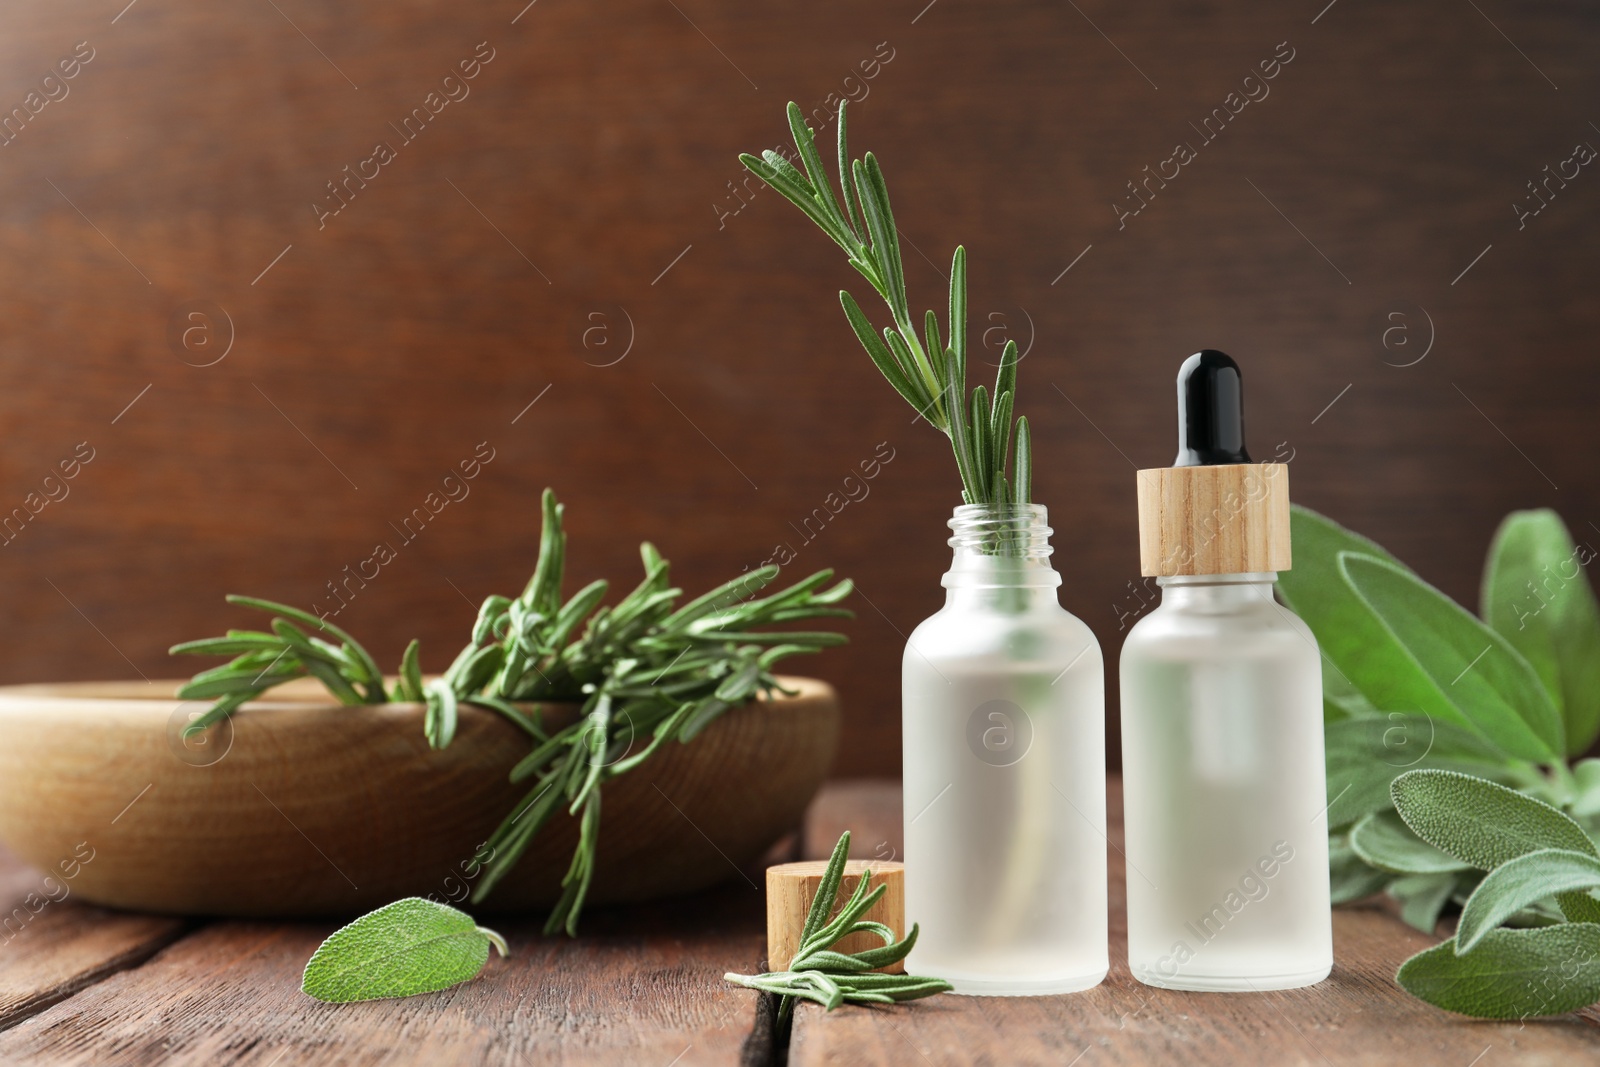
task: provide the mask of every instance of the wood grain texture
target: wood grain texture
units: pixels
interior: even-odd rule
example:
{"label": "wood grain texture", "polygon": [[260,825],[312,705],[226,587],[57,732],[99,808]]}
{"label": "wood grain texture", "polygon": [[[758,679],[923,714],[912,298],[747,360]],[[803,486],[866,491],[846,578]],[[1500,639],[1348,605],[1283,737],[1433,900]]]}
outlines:
{"label": "wood grain texture", "polygon": [[901,798],[898,790],[886,790],[882,779],[839,779],[828,781],[809,807],[801,830],[800,857],[814,860],[828,857],[840,836],[847,830],[852,834],[849,850],[850,858],[881,862],[899,860],[903,851]]}
{"label": "wood grain texture", "polygon": [[[1600,10],[1575,0],[1499,8],[1427,4],[1260,5],[1234,0],[862,4],[539,0],[481,4],[286,1],[227,9],[143,0],[124,13],[82,0],[19,0],[0,11],[0,106],[10,109],[83,39],[96,55],[6,148],[0,175],[0,517],[48,501],[0,551],[1,681],[167,674],[165,647],[244,619],[220,601],[228,591],[336,607],[327,583],[351,583],[339,618],[391,667],[414,635],[430,670],[446,667],[485,595],[519,590],[534,562],[538,490],[553,484],[569,504],[571,582],[635,580],[639,539],[654,538],[692,593],[791,548],[790,576],[828,565],[861,580],[852,644],[806,666],[838,684],[847,710],[841,772],[893,775],[898,765],[898,664],[906,634],[938,606],[957,481],[948,446],[881,381],[838,312],[836,290],[864,286],[833,245],[772,192],[744,179],[734,155],[784,140],[783,103],[855,96],[853,142],[882,160],[903,234],[912,308],[940,307],[953,246],[970,253],[973,368],[992,366],[1007,335],[1024,347],[1019,410],[1034,421],[1036,498],[1051,508],[1064,603],[1093,627],[1110,661],[1140,603],[1133,471],[1171,460],[1173,376],[1186,354],[1215,345],[1241,361],[1252,453],[1294,464],[1297,499],[1372,536],[1468,603],[1492,529],[1508,508],[1553,504],[1584,538],[1600,506],[1600,473],[1587,442],[1600,379],[1597,360],[1600,187],[1586,168],[1521,228],[1512,206],[1594,132],[1584,103],[1600,94]],[[485,40],[496,55],[412,142],[392,130]],[[235,338],[225,358],[168,340],[197,298],[225,309]],[[410,540],[395,530],[483,441],[495,457]],[[321,229],[312,208],[383,140],[397,152]],[[1210,139],[1196,128],[1245,89],[1259,94]],[[1269,83],[1242,83],[1283,41],[1294,56]],[[43,482],[83,441],[95,455],[70,482]],[[381,541],[398,553],[374,580],[349,580]],[[1198,153],[1173,180],[1152,180],[1182,141]],[[893,459],[861,477],[883,441]],[[223,344],[221,319],[193,338]]]}
{"label": "wood grain texture", "polygon": [[[427,747],[421,704],[348,707],[329,702],[318,683],[302,679],[243,709],[210,731],[205,746],[184,741],[182,729],[208,703],[157,698],[177,683],[98,683],[0,688],[0,834],[23,858],[48,869],[84,842],[94,862],[74,864],[76,893],[99,904],[182,915],[353,915],[412,894],[459,902],[474,888],[490,855],[477,851],[503,819],[527,803],[536,782],[511,783],[508,774],[532,747],[529,737],[497,713],[463,704],[455,742],[439,752]],[[818,680],[782,677],[788,689],[726,712],[690,744],[669,744],[637,768],[604,785],[605,807],[590,900],[598,904],[693,892],[734,876],[798,823],[833,759],[840,717],[832,688]],[[558,811],[478,911],[528,911],[555,903],[577,839],[577,821]],[[551,703],[538,712],[552,731],[577,719],[577,706]],[[642,750],[650,738],[640,736],[629,751]]]}
{"label": "wood grain texture", "polygon": [[1141,569],[1143,576],[1210,575],[1285,571],[1292,567],[1288,466],[1269,463],[1143,469],[1137,474]]}
{"label": "wood grain texture", "polygon": [[[1382,905],[1343,907],[1334,911],[1335,966],[1329,980],[1306,989],[1258,994],[1202,994],[1155,989],[1135,982],[1127,969],[1125,891],[1120,784],[1114,777],[1108,784],[1108,831],[1111,847],[1111,973],[1096,989],[1063,997],[997,998],[942,996],[909,1004],[891,1013],[848,1007],[827,1014],[803,1004],[796,1010],[789,1060],[791,1067],[927,1064],[996,1067],[1104,1063],[1135,1067],[1179,1063],[1200,1067],[1230,1067],[1250,1063],[1386,1067],[1397,1064],[1469,1064],[1477,1061],[1556,1065],[1593,1061],[1600,1053],[1600,1010],[1536,1021],[1499,1023],[1470,1020],[1443,1012],[1403,994],[1392,980],[1398,963],[1434,941],[1402,923]],[[899,809],[899,784],[885,781],[875,788],[881,797],[859,821],[896,846],[900,830],[883,816]],[[857,796],[872,787],[855,782]]]}
{"label": "wood grain texture", "polygon": [[117,971],[133,967],[181,935],[185,924],[169,918],[123,914],[88,905],[74,898],[74,884],[84,868],[69,853],[65,867],[54,868],[47,874],[24,865],[0,846],[0,1031],[5,1029]]}
{"label": "wood grain texture", "polygon": [[209,926],[163,952],[141,968],[114,976],[0,1035],[0,1062],[21,1065],[242,1065],[288,1067],[299,1065],[560,1064],[712,1065],[734,1063],[754,1019],[755,999],[720,978],[729,968],[754,974],[762,955],[761,894],[744,883],[688,903],[586,914],[583,940],[541,938],[536,924],[495,925],[509,939],[511,956],[491,961],[479,979],[453,989],[415,998],[346,1005],[322,1004],[299,992],[303,964],[334,926],[227,922]]}
{"label": "wood grain texture", "polygon": [[[724,970],[756,971],[764,955],[761,893],[750,883],[737,882],[694,899],[588,912],[581,940],[540,937],[535,923],[495,924],[510,937],[513,953],[466,986],[418,998],[335,1007],[314,1002],[297,991],[302,966],[332,924],[224,922],[196,930],[138,967],[136,957],[108,957],[67,984],[41,963],[43,949],[14,953],[23,937],[0,949],[0,987],[7,999],[0,1032],[0,1063],[26,1065],[294,1065],[571,1064],[758,1064],[763,1042],[749,1040],[757,1010],[754,996],[719,981]],[[1593,1011],[1522,1025],[1465,1021],[1403,996],[1392,983],[1393,966],[1429,941],[1378,906],[1335,911],[1336,968],[1329,981],[1309,989],[1257,996],[1178,993],[1139,986],[1126,974],[1122,864],[1112,863],[1112,973],[1106,984],[1086,993],[1056,998],[935,998],[886,1012],[846,1007],[826,1016],[804,1005],[797,1012],[789,1063],[796,1065],[1019,1064],[1118,1063],[1231,1067],[1243,1063],[1354,1065],[1516,1063],[1554,1066],[1590,1062],[1600,1050],[1600,1014]],[[850,822],[857,833],[898,846],[898,788],[892,783],[855,782],[848,793],[863,803],[855,815],[826,792],[813,809]],[[175,924],[76,907],[72,938],[51,942],[51,956],[67,963],[90,944],[105,947],[136,923],[166,924],[147,932],[146,952],[170,939]],[[0,882],[11,899],[41,876],[0,856]],[[1114,862],[1120,847],[1120,809],[1113,780],[1110,811]],[[70,900],[41,911],[35,923],[75,912]]]}
{"label": "wood grain texture", "polygon": [[[800,946],[801,936],[828,862],[820,859],[769,866],[766,871],[767,963],[769,971],[787,970]],[[905,919],[904,867],[897,862],[847,861],[834,907],[826,919],[832,920],[860,886],[862,877],[870,871],[869,891],[885,886],[884,896],[861,916],[862,921],[882,923],[895,933],[896,939],[903,938],[909,929]],[[847,954],[880,947],[885,943],[876,936],[863,933],[847,936],[830,947]],[[903,961],[878,969],[889,973],[904,973]]]}

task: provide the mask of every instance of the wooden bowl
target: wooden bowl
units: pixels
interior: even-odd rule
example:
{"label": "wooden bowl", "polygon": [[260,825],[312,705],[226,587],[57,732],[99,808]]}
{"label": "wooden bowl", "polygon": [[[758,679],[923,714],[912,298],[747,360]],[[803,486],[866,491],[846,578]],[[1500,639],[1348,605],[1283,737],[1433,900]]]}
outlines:
{"label": "wooden bowl", "polygon": [[[184,740],[182,728],[210,703],[175,700],[176,682],[100,682],[0,687],[0,838],[23,859],[69,883],[71,894],[99,904],[163,913],[242,916],[339,915],[357,913],[412,894],[459,902],[478,875],[473,853],[533,784],[510,785],[507,772],[531,749],[527,736],[496,713],[463,705],[456,740],[442,752],[427,748],[420,704],[338,706],[310,679],[283,686],[200,737]],[[735,876],[798,821],[827,772],[837,743],[839,712],[832,687],[812,679],[784,678],[797,695],[762,699],[726,713],[690,744],[669,743],[643,764],[605,785],[598,858],[589,903],[628,902],[694,891]],[[475,911],[517,911],[549,907],[557,897],[577,839],[576,822],[562,811],[538,834],[516,868]],[[546,724],[573,721],[576,705],[543,704]]]}

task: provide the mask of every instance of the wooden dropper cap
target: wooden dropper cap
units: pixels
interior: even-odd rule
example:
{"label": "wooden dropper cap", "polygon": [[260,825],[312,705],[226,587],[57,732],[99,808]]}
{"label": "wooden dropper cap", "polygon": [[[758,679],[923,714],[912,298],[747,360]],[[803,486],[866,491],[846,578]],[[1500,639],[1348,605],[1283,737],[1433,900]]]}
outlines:
{"label": "wooden dropper cap", "polygon": [[1141,572],[1145,576],[1204,575],[1285,571],[1291,568],[1288,469],[1282,463],[1253,463],[1245,449],[1241,375],[1237,363],[1220,351],[1204,350],[1187,358],[1178,373],[1179,451],[1174,466],[1137,471]]}
{"label": "wooden dropper cap", "polygon": [[[766,872],[766,892],[768,943],[767,967],[771,971],[787,970],[798,948],[805,921],[828,864],[824,861],[803,861],[769,867]],[[870,869],[869,891],[881,885],[888,886],[885,895],[861,917],[865,920],[883,923],[893,931],[897,940],[906,936],[903,864],[895,862],[848,860],[832,917],[855,891],[861,877]],[[844,938],[834,946],[835,950],[848,954],[883,946],[882,939],[869,934],[857,933]],[[887,972],[898,973],[905,971],[901,961],[880,969]]]}

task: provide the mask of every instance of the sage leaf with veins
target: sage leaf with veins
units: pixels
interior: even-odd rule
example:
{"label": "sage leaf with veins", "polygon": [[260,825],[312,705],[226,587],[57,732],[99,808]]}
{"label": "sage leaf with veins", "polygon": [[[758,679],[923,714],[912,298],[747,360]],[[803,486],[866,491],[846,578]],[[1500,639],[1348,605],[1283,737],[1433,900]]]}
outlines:
{"label": "sage leaf with veins", "polygon": [[1492,543],[1482,581],[1481,610],[1484,619],[1525,657],[1562,710],[1567,754],[1575,756],[1585,753],[1600,733],[1600,654],[1600,605],[1580,569],[1596,555],[1591,547],[1578,548],[1555,511],[1541,509],[1513,513],[1502,523]]}
{"label": "sage leaf with veins", "polygon": [[1402,920],[1431,934],[1444,908],[1462,906],[1455,937],[1408,960],[1396,975],[1402,988],[1437,1006],[1479,1017],[1512,1018],[1568,1011],[1600,1000],[1600,761],[1567,759],[1588,749],[1600,731],[1600,607],[1582,570],[1594,552],[1579,548],[1553,510],[1516,511],[1504,520],[1491,545],[1483,580],[1481,618],[1474,617],[1374,543],[1305,508],[1294,507],[1291,519],[1296,567],[1283,575],[1278,592],[1312,629],[1323,656],[1330,873],[1335,903],[1358,900],[1380,890],[1400,901]]}
{"label": "sage leaf with veins", "polygon": [[474,978],[485,966],[491,945],[504,957],[509,951],[503,938],[493,931],[477,926],[470,916],[451,907],[420,897],[401,899],[358,918],[329,936],[306,963],[301,990],[321,1001],[339,1003],[410,996],[445,989]]}
{"label": "sage leaf with veins", "polygon": [[[650,542],[640,545],[644,579],[615,605],[601,605],[610,585],[598,580],[562,600],[566,547],[562,506],[548,488],[542,499],[542,525],[536,569],[519,596],[489,596],[480,608],[470,640],[439,679],[423,680],[417,641],[408,644],[392,690],[368,652],[347,632],[305,611],[270,601],[230,595],[228,602],[272,614],[271,632],[231,630],[224,636],[179,644],[172,654],[233,655],[233,661],[197,675],[177,693],[181,699],[216,699],[216,703],[186,729],[199,731],[275,686],[300,677],[316,677],[340,703],[425,702],[424,731],[430,746],[444,749],[454,737],[462,703],[494,710],[527,734],[531,749],[510,774],[515,782],[531,781],[530,790],[489,839],[490,856],[471,899],[481,901],[518,862],[537,833],[562,811],[579,821],[579,840],[545,931],[574,934],[594,872],[601,824],[601,797],[606,783],[640,765],[670,743],[689,743],[726,711],[782,689],[773,668],[785,658],[845,643],[842,633],[768,628],[812,619],[852,617],[839,603],[853,591],[848,579],[831,585],[832,570],[824,570],[775,593],[764,593],[780,570],[770,565],[741,575],[680,606],[681,590],[669,586],[667,562]],[[578,721],[554,731],[545,728],[539,705],[552,702],[581,704]]]}

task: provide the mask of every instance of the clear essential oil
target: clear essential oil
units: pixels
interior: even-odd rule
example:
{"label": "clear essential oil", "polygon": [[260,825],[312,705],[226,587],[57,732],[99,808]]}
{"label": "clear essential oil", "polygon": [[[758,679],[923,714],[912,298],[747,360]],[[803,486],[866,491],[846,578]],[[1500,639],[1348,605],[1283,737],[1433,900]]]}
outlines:
{"label": "clear essential oil", "polygon": [[1328,976],[1332,964],[1320,654],[1310,628],[1273,598],[1277,571],[1290,568],[1286,466],[1251,463],[1244,447],[1241,385],[1237,366],[1225,354],[1207,350],[1188,359],[1179,374],[1180,450],[1176,467],[1139,472],[1142,570],[1162,585],[1161,604],[1132,628],[1123,646],[1120,665],[1130,970],[1139,981],[1168,989],[1258,991],[1310,985]]}

